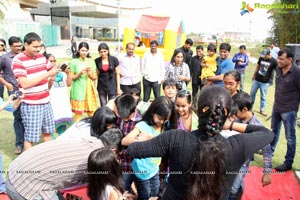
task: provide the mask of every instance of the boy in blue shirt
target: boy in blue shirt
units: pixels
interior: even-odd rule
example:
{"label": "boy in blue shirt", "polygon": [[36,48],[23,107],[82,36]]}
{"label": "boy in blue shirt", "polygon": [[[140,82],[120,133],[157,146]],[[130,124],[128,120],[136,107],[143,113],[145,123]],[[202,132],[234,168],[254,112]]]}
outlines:
{"label": "boy in blue shirt", "polygon": [[217,68],[216,75],[211,77],[208,77],[207,80],[211,81],[216,85],[221,86],[219,87],[224,87],[224,83],[223,81],[225,72],[226,73],[234,69],[234,66],[232,61],[229,57],[231,48],[231,45],[227,43],[221,43],[219,49],[220,56],[218,57],[221,58],[217,60]]}
{"label": "boy in blue shirt", "polygon": [[248,67],[249,60],[248,55],[246,53],[246,47],[245,45],[241,45],[239,48],[240,52],[235,54],[232,60],[235,64],[234,69],[240,72],[241,75],[240,90],[242,90],[244,89],[243,85],[244,87],[245,72],[247,65]]}

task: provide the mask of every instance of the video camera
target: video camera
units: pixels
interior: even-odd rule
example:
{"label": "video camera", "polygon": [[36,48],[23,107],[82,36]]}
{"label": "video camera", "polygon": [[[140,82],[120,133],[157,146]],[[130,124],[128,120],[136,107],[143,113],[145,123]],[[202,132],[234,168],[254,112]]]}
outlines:
{"label": "video camera", "polygon": [[24,94],[20,91],[15,91],[15,93],[13,95],[13,100],[15,100],[19,98],[19,97],[23,95]]}

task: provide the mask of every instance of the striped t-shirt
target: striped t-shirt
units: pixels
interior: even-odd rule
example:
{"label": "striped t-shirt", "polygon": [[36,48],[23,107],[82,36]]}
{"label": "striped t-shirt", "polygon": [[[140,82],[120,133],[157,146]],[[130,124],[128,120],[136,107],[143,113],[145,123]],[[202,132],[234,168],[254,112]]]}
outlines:
{"label": "striped t-shirt", "polygon": [[89,154],[94,150],[103,147],[102,141],[94,137],[83,139],[53,140],[52,141],[41,143],[27,150],[17,157],[10,165],[8,169],[8,179],[17,192],[26,199],[31,200],[38,194],[44,198],[42,199],[49,199],[56,194],[56,191],[61,189],[70,187],[85,181],[87,180],[87,163]]}
{"label": "striped t-shirt", "polygon": [[[36,78],[42,75],[53,68],[53,66],[42,54],[38,54],[35,58],[30,57],[23,52],[15,56],[12,62],[12,68],[16,78],[17,79],[20,77],[24,77],[28,79],[28,80]],[[49,102],[50,100],[48,85],[48,80],[49,79],[45,78],[35,86],[25,89],[25,97],[22,101],[28,104],[45,104]],[[20,83],[19,82],[19,87],[21,87]]]}

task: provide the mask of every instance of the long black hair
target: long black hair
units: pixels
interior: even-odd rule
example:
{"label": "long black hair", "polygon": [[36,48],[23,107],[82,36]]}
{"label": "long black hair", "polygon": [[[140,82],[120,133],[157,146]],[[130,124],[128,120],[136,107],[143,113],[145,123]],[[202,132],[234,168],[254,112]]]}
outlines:
{"label": "long black hair", "polygon": [[237,70],[233,70],[229,71],[224,74],[224,78],[230,75],[233,77],[236,82],[240,82],[241,80],[241,75],[239,71]]}
{"label": "long black hair", "polygon": [[175,57],[180,53],[182,53],[182,54],[184,58],[184,52],[179,48],[177,49],[175,49],[171,58],[171,63],[175,66],[176,65],[175,61]]}
{"label": "long black hair", "polygon": [[122,171],[120,163],[116,159],[114,152],[110,149],[105,148],[101,148],[95,150],[91,152],[88,158],[88,168],[87,166],[88,174],[88,185],[87,194],[91,200],[98,200],[102,199],[105,194],[105,189],[108,184],[114,187],[123,194],[124,190],[122,184]]}
{"label": "long black hair", "polygon": [[103,106],[103,107],[98,108],[94,113],[92,117],[87,118],[80,120],[89,123],[90,123],[90,130],[91,136],[92,136],[99,138],[106,130],[107,132],[107,126],[110,125],[115,125],[117,121],[117,117],[115,113],[109,108],[107,106]]}
{"label": "long black hair", "polygon": [[210,86],[203,89],[200,94],[198,101],[198,116],[199,120],[198,131],[204,132],[206,137],[201,139],[198,151],[196,154],[191,171],[189,192],[188,193],[188,199],[197,199],[200,197],[205,200],[209,200],[220,199],[224,186],[226,155],[225,147],[223,142],[217,139],[220,132],[231,109],[231,96],[227,90],[218,86]]}
{"label": "long black hair", "polygon": [[[178,91],[176,95],[175,101],[176,103],[176,99],[179,98],[185,98],[187,99],[187,103],[190,104],[192,104],[192,97],[191,93],[187,90],[180,90],[182,91]],[[190,112],[195,111],[195,110],[191,105]]]}
{"label": "long black hair", "polygon": [[[110,57],[110,53],[109,46],[105,43],[100,43],[98,47],[98,52],[103,49],[108,51],[108,61],[109,69],[108,67],[109,78],[111,79],[115,73],[114,67],[115,66],[111,65],[116,63],[113,63],[112,59],[113,59],[111,55]],[[100,68],[99,66],[98,70],[99,68],[100,73],[103,73],[104,72],[102,67]],[[102,60],[101,58],[101,62],[102,64]]]}
{"label": "long black hair", "polygon": [[[153,114],[156,114],[161,117],[165,118],[166,121],[172,118],[171,116],[174,114],[174,106],[172,102],[168,97],[164,96],[160,96],[156,98],[153,101],[150,106],[145,113],[142,119],[142,121],[145,121],[148,125],[152,126],[155,125],[154,119],[153,118]],[[161,127],[163,131],[163,129],[166,127]]]}
{"label": "long black hair", "polygon": [[[76,53],[75,58],[80,58],[80,52],[79,52],[81,48],[85,47],[88,51],[89,49],[89,44],[86,42],[80,42],[78,46],[78,51]],[[90,53],[88,53],[87,56],[87,58],[91,58]]]}

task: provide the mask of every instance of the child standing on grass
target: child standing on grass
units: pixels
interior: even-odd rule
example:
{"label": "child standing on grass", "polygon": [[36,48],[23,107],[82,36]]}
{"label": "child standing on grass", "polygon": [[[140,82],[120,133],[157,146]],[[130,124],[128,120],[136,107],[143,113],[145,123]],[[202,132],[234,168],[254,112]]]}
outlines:
{"label": "child standing on grass", "polygon": [[[169,119],[171,115],[173,107],[173,103],[168,98],[164,96],[160,96],[155,99],[150,106],[143,117],[141,122],[137,123],[134,128],[127,136],[122,139],[122,145],[127,146],[134,142],[143,141],[148,140],[158,135],[164,131],[166,123]],[[145,158],[143,159],[134,159],[132,162],[132,168],[135,174],[135,180],[138,193],[138,200],[147,200],[151,197],[156,197],[159,192],[160,183],[159,178],[159,166],[162,158]]]}
{"label": "child standing on grass", "polygon": [[217,70],[217,60],[218,56],[216,53],[216,46],[213,44],[209,44],[207,48],[207,53],[208,53],[202,60],[201,67],[202,65],[201,75],[202,85],[205,86],[212,85],[213,82],[206,79],[209,77],[215,76],[215,74]]}
{"label": "child standing on grass", "polygon": [[[71,125],[73,120],[72,115],[70,103],[70,99],[68,93],[68,88],[71,84],[71,77],[66,74],[68,74],[68,70],[67,68],[63,68],[61,72],[58,73],[55,77],[55,78],[50,79],[52,87],[50,89],[50,95],[51,97],[50,102],[53,110],[55,126],[56,131],[58,135],[59,136],[66,131],[68,125]],[[55,55],[49,54],[48,53],[47,58],[49,62],[51,62],[55,67],[56,63]],[[54,140],[54,133],[52,133],[52,137]]]}

